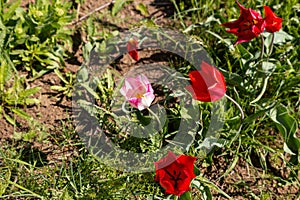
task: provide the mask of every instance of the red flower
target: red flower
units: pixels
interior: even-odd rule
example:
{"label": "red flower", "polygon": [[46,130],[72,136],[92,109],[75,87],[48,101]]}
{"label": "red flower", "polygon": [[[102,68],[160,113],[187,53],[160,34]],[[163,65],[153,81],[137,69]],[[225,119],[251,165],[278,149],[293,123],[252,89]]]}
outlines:
{"label": "red flower", "polygon": [[191,156],[181,155],[177,157],[176,156],[173,152],[169,151],[166,157],[163,158],[157,162],[154,163],[156,168],[156,172],[155,181],[159,182],[160,183],[162,187],[166,189],[166,193],[171,194],[173,194],[179,196],[185,192],[190,190],[190,183],[192,179],[196,177],[195,173],[194,172],[194,163],[196,159],[196,158]]}
{"label": "red flower", "polygon": [[266,27],[265,27],[267,32],[272,32],[270,33],[276,32],[280,30],[282,26],[282,18],[277,17],[273,11],[272,11],[270,7],[266,6],[264,6],[265,16],[265,21]]}
{"label": "red flower", "polygon": [[203,61],[201,64],[201,70],[199,71],[190,71],[189,76],[191,81],[191,85],[190,85],[185,88],[190,91],[193,95],[193,98],[200,101],[209,102],[213,102],[218,100],[223,97],[226,91],[226,85],[225,80],[223,75],[219,70],[214,67]]}
{"label": "red flower", "polygon": [[259,13],[255,11],[250,8],[247,8],[247,9],[243,6],[237,1],[236,1],[240,9],[240,17],[236,20],[232,22],[228,22],[221,25],[226,27],[230,29],[226,32],[232,33],[238,36],[237,40],[234,45],[236,45],[243,42],[247,42],[258,36],[258,35],[264,31],[265,25],[265,21],[264,21]]}
{"label": "red flower", "polygon": [[136,61],[138,61],[139,60],[138,51],[137,52],[138,46],[138,42],[136,40],[132,39],[130,39],[127,44],[127,51],[128,51],[130,56]]}

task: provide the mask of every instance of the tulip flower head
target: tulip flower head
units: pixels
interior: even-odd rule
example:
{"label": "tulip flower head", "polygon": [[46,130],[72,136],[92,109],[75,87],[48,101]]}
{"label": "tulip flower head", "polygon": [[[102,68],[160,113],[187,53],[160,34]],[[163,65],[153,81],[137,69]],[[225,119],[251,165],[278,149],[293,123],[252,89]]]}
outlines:
{"label": "tulip flower head", "polygon": [[194,172],[194,163],[196,158],[191,156],[181,155],[177,157],[173,152],[169,151],[166,157],[163,158],[157,162],[154,163],[156,168],[156,172],[155,181],[160,183],[161,186],[166,189],[166,194],[173,194],[177,196],[181,196],[185,192],[190,190],[190,184],[193,178],[197,177]]}
{"label": "tulip flower head", "polygon": [[127,50],[129,54],[131,57],[132,58],[136,61],[140,60],[139,59],[138,50],[137,52],[138,46],[138,41],[134,40],[135,39],[130,39],[127,44]]}
{"label": "tulip flower head", "polygon": [[230,29],[226,31],[237,36],[238,36],[237,40],[234,45],[236,45],[243,42],[247,42],[251,40],[261,34],[264,30],[265,26],[265,22],[264,20],[259,13],[255,11],[250,8],[246,8],[237,1],[236,1],[240,9],[240,17],[236,20],[234,21],[221,24],[221,25]]}
{"label": "tulip flower head", "polygon": [[142,74],[134,78],[130,77],[126,78],[124,84],[120,90],[120,92],[126,99],[130,104],[131,106],[140,110],[142,110],[149,107],[154,99],[155,98],[154,91],[148,79],[145,75]]}
{"label": "tulip flower head", "polygon": [[273,11],[272,11],[270,7],[266,6],[264,6],[265,16],[266,31],[271,33],[276,32],[280,30],[282,26],[282,18],[277,17]]}
{"label": "tulip flower head", "polygon": [[226,85],[224,77],[222,73],[216,68],[203,61],[201,64],[201,70],[199,71],[190,71],[189,76],[191,81],[191,85],[187,86],[186,89],[192,93],[194,99],[205,102],[213,102],[218,100],[224,96],[226,91]]}

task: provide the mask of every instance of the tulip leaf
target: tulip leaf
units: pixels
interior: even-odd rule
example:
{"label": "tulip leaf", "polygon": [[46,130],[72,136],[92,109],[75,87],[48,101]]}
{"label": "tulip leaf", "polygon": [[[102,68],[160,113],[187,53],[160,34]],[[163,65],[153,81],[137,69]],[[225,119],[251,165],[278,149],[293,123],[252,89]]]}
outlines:
{"label": "tulip leaf", "polygon": [[292,36],[285,32],[281,30],[281,31],[273,33],[275,34],[274,43],[275,44],[279,44],[284,43],[288,40],[292,40],[293,38]]}
{"label": "tulip leaf", "polygon": [[268,62],[262,62],[262,67],[263,71],[267,74],[270,74],[274,72],[276,68],[276,65],[274,63]]}
{"label": "tulip leaf", "polygon": [[201,192],[202,195],[201,196],[202,198],[200,199],[207,200],[212,200],[212,195],[209,187],[205,185],[200,181],[196,179],[195,178],[192,182],[191,186],[194,187]]}
{"label": "tulip leaf", "polygon": [[191,192],[187,191],[188,192],[183,193],[178,200],[192,200],[192,197]]}
{"label": "tulip leaf", "polygon": [[299,137],[298,139],[296,135],[297,127],[297,121],[292,117],[288,114],[288,110],[287,109],[284,105],[280,104],[270,110],[269,115],[272,120],[276,123],[276,126],[282,135],[285,143],[284,146],[284,151],[288,153],[292,154],[292,159],[296,162],[299,160],[298,157],[300,149],[300,142]]}
{"label": "tulip leaf", "polygon": [[199,176],[201,172],[200,171],[195,165],[194,168],[194,172],[196,176]]}

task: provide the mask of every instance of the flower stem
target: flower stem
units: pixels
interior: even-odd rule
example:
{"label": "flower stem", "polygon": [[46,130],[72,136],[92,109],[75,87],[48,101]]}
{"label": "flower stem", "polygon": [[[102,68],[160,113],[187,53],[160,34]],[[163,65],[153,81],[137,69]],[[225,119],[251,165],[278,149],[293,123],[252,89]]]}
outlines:
{"label": "flower stem", "polygon": [[261,36],[261,50],[260,57],[260,61],[262,61],[264,53],[264,38],[262,34]]}
{"label": "flower stem", "polygon": [[162,128],[161,123],[159,117],[149,108],[146,109],[150,112],[149,113],[153,115],[157,121],[159,126],[159,128],[158,131],[159,129],[158,133]]}
{"label": "flower stem", "polygon": [[234,140],[235,142],[237,138],[243,127],[243,123],[244,117],[245,117],[244,112],[242,108],[235,100],[230,97],[225,93],[225,97],[227,98],[235,104],[238,108],[241,113],[241,124],[240,124],[238,129],[235,135],[231,141],[229,146],[231,146],[231,144]]}
{"label": "flower stem", "polygon": [[241,120],[245,119],[244,118],[244,113],[242,108],[241,107],[236,101],[226,94],[225,95],[226,99],[227,98],[235,104],[241,113]]}
{"label": "flower stem", "polygon": [[[263,86],[263,87],[260,93],[254,100],[249,103],[252,104],[253,104],[260,100],[264,94],[267,88],[268,82],[268,80],[270,76],[268,76],[264,79]],[[269,51],[267,55],[267,61],[269,60],[270,54],[271,54],[273,50],[275,34],[273,32],[272,34],[272,38],[271,43],[269,49]],[[262,40],[262,44],[264,41],[263,36],[261,36]],[[264,45],[263,43],[262,46],[262,50],[263,52]],[[261,59],[262,61],[262,56]]]}
{"label": "flower stem", "polygon": [[268,59],[269,57],[272,53],[274,44],[275,35],[276,34],[272,33],[272,37],[270,45],[268,55]]}
{"label": "flower stem", "polygon": [[254,98],[254,100],[249,103],[252,104],[253,104],[260,100],[261,98],[264,94],[267,88],[268,80],[270,76],[267,76],[264,80],[262,91],[260,93],[256,98],[255,100]]}

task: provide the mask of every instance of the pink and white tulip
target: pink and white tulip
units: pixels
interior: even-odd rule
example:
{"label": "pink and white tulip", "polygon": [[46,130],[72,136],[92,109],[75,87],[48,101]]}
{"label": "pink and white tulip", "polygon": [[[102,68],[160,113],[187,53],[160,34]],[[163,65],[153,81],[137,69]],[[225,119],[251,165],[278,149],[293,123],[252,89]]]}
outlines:
{"label": "pink and white tulip", "polygon": [[140,75],[135,78],[130,77],[126,78],[124,84],[120,90],[120,92],[128,101],[132,107],[142,110],[149,107],[154,99],[155,98],[154,91],[148,79],[144,74]]}

